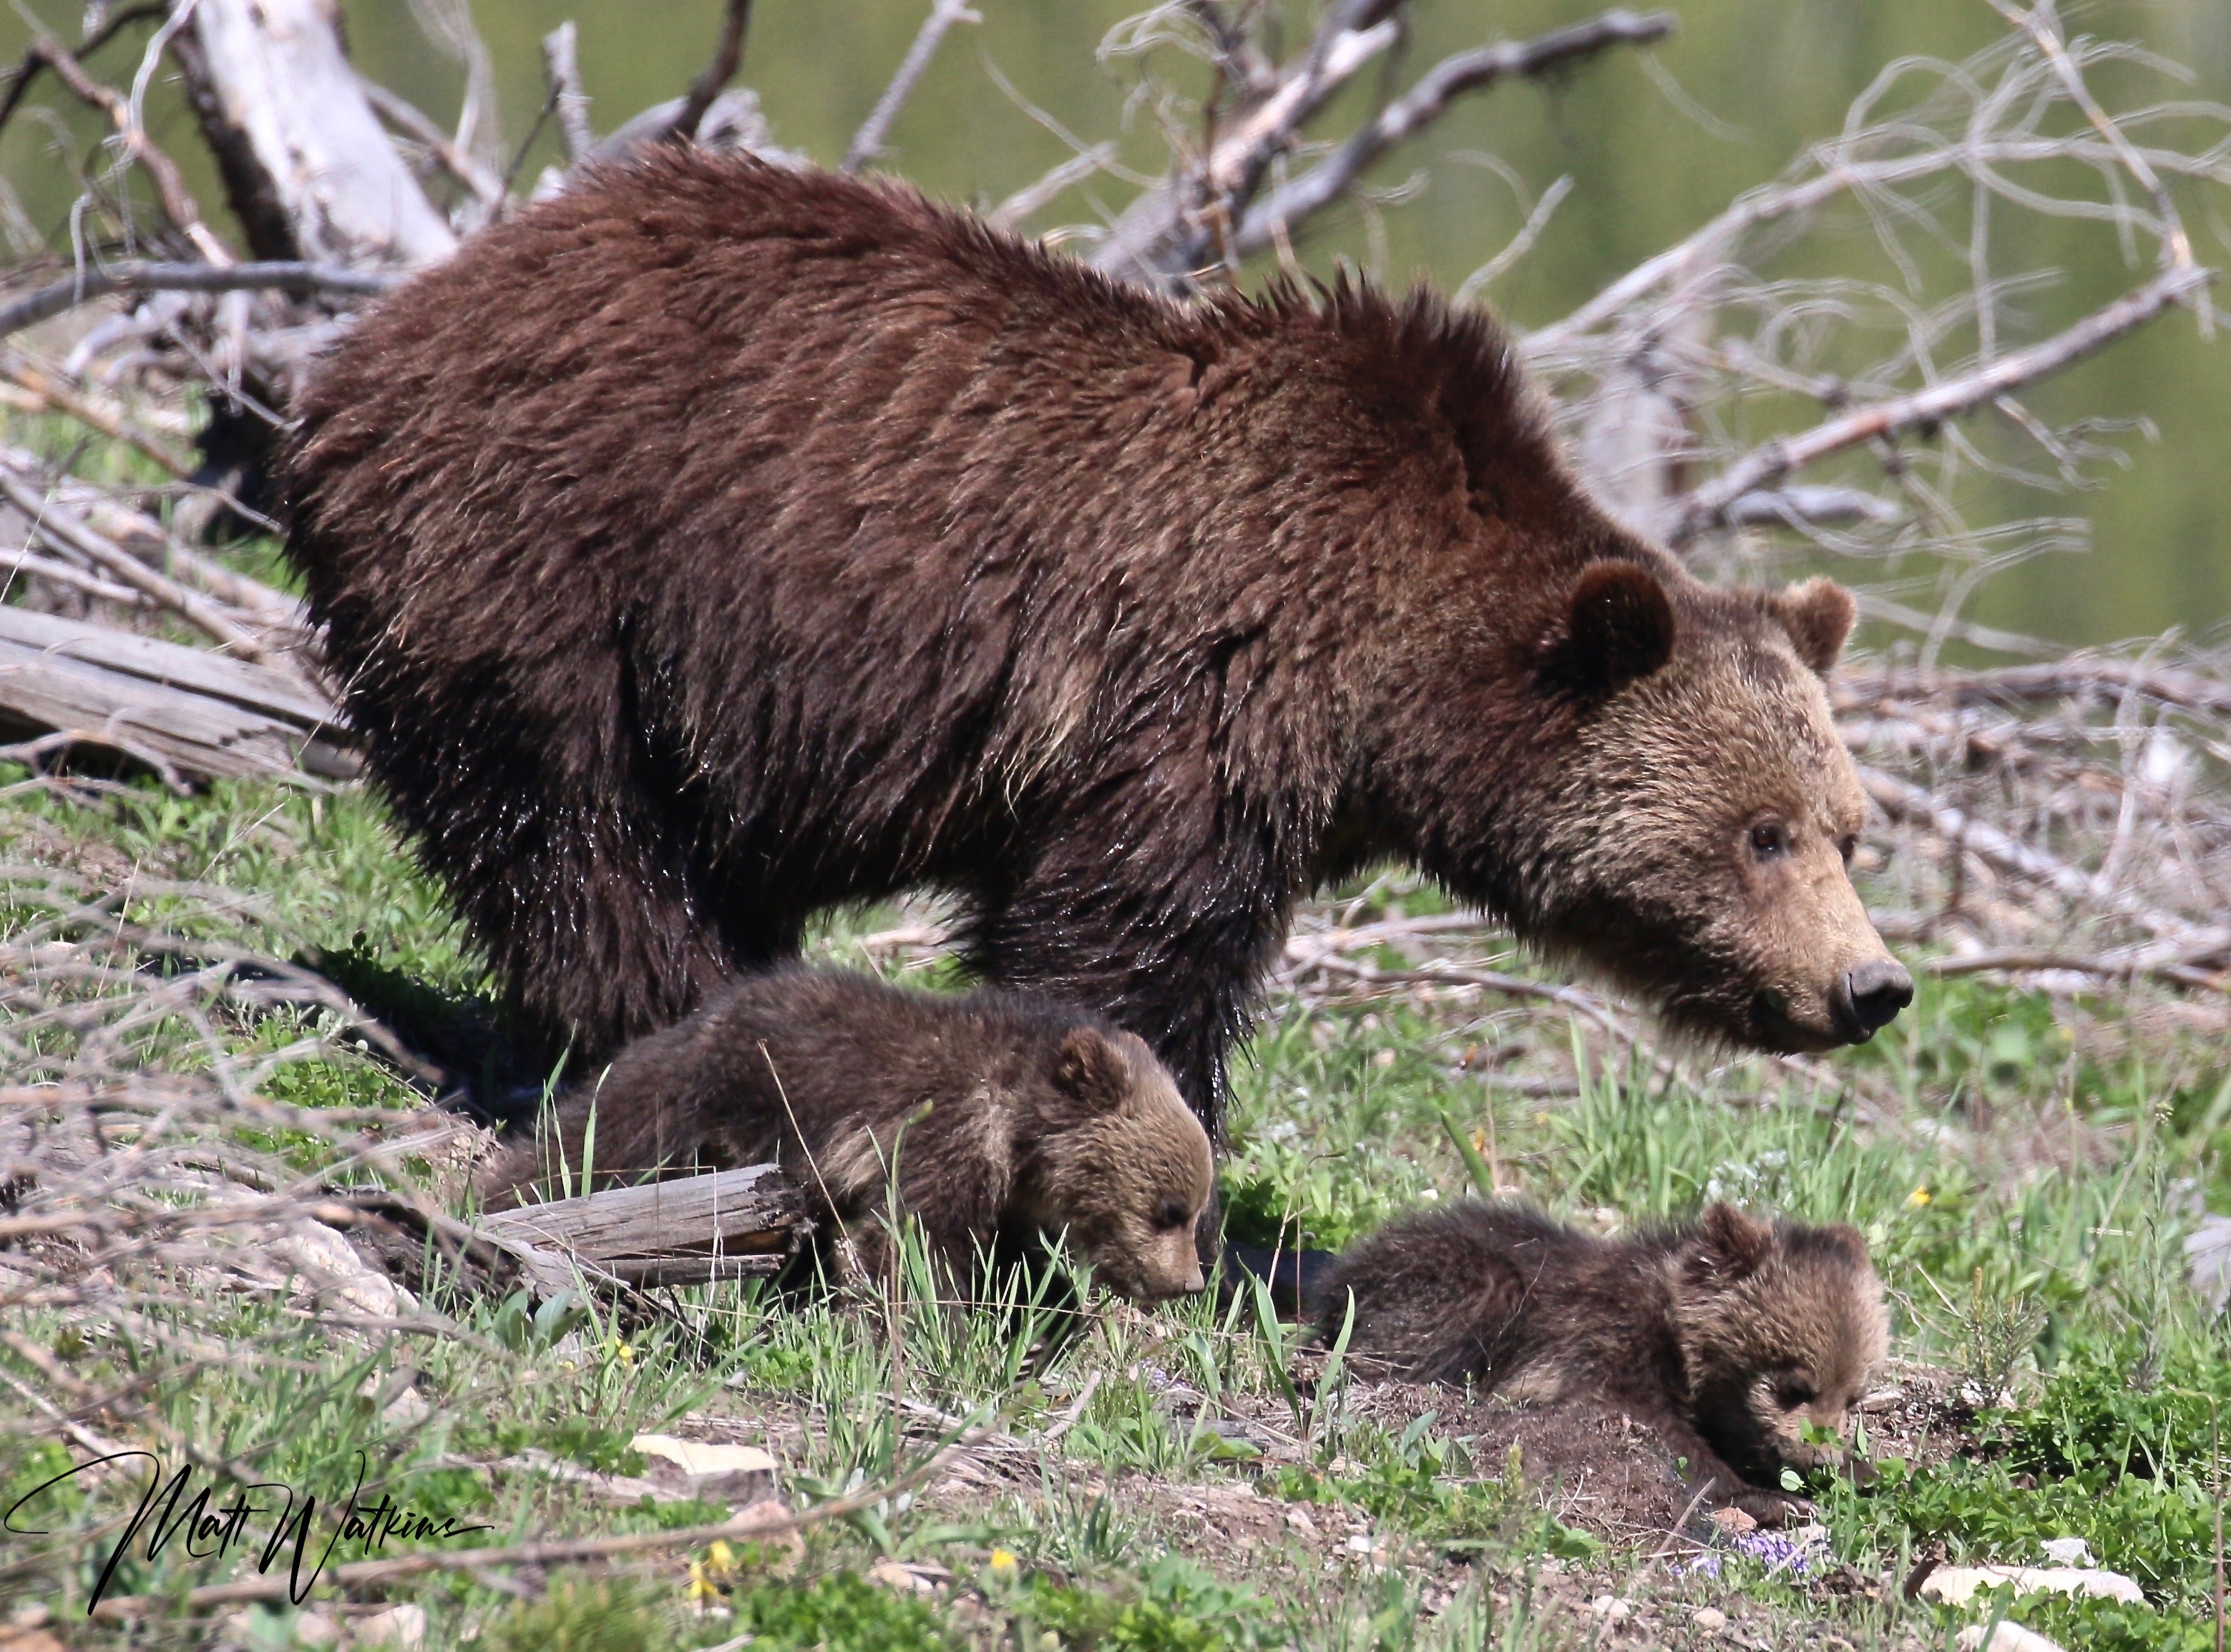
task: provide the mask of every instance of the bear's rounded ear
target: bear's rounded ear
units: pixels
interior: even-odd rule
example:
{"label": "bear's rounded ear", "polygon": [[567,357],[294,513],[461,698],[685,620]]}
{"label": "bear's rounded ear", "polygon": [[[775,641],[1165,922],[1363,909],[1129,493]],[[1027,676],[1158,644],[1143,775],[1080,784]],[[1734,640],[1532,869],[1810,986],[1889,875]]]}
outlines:
{"label": "bear's rounded ear", "polygon": [[1056,1054],[1052,1078],[1057,1089],[1096,1109],[1111,1109],[1121,1105],[1129,1092],[1129,1074],[1123,1056],[1109,1039],[1093,1027],[1072,1027],[1062,1039]]}
{"label": "bear's rounded ear", "polygon": [[1837,663],[1857,618],[1855,598],[1844,587],[1822,577],[1792,584],[1769,599],[1770,610],[1788,633],[1800,659],[1816,674],[1824,674]]}
{"label": "bear's rounded ear", "polygon": [[1703,1217],[1704,1242],[1716,1265],[1716,1270],[1723,1278],[1740,1278],[1756,1270],[1770,1253],[1775,1238],[1770,1225],[1749,1216],[1722,1202],[1708,1208]]}
{"label": "bear's rounded ear", "polygon": [[1562,627],[1551,641],[1544,661],[1548,675],[1564,687],[1590,696],[1604,694],[1655,672],[1669,660],[1674,642],[1674,621],[1671,603],[1659,580],[1649,568],[1627,560],[1605,559],[1589,564],[1574,584]]}

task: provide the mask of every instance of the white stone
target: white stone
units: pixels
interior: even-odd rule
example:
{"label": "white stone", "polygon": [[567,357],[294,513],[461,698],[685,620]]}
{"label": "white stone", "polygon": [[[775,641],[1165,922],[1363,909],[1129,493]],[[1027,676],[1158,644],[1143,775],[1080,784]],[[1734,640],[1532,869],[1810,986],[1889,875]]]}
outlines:
{"label": "white stone", "polygon": [[935,1585],[928,1578],[920,1575],[907,1566],[887,1558],[879,1560],[865,1572],[866,1580],[901,1594],[930,1594],[935,1592]]}
{"label": "white stone", "polygon": [[1726,1614],[1717,1608],[1704,1607],[1698,1610],[1692,1616],[1691,1623],[1699,1633],[1709,1635],[1718,1635],[1726,1629],[1729,1621]]}
{"label": "white stone", "polygon": [[759,1448],[684,1440],[667,1435],[641,1434],[630,1440],[630,1448],[645,1456],[647,1477],[655,1481],[679,1482],[695,1497],[734,1504],[758,1502],[773,1497],[779,1487],[778,1464],[772,1455]]}
{"label": "white stone", "polygon": [[1961,1630],[1955,1642],[1960,1652],[2065,1652],[2057,1642],[2014,1623],[2001,1622],[1994,1626],[1971,1625]]}
{"label": "white stone", "polygon": [[2095,1561],[2084,1538],[2073,1536],[2044,1540],[2040,1546],[2053,1565],[2065,1567],[2093,1567]]}
{"label": "white stone", "polygon": [[1284,1515],[1284,1522],[1288,1527],[1305,1536],[1315,1537],[1317,1533],[1317,1526],[1313,1519],[1301,1507],[1289,1507]]}
{"label": "white stone", "polygon": [[2141,1606],[2146,1604],[2142,1589],[2124,1574],[2099,1569],[2058,1566],[2047,1568],[1990,1565],[1969,1567],[1944,1566],[1930,1572],[1919,1588],[1923,1596],[1953,1605],[1964,1604],[1980,1592],[2009,1585],[2016,1596],[2043,1592],[2106,1598]]}
{"label": "white stone", "polygon": [[270,1256],[288,1269],[300,1287],[323,1301],[333,1299],[372,1318],[392,1319],[417,1312],[417,1300],[366,1262],[335,1230],[307,1218],[268,1239]]}
{"label": "white stone", "polygon": [[419,1605],[408,1603],[391,1606],[365,1617],[355,1624],[351,1644],[365,1648],[388,1647],[398,1652],[424,1652],[428,1626],[427,1612]]}
{"label": "white stone", "polygon": [[1591,1610],[1598,1617],[1610,1622],[1621,1621],[1630,1615],[1632,1609],[1628,1602],[1615,1596],[1606,1594],[1595,1598],[1591,1604]]}

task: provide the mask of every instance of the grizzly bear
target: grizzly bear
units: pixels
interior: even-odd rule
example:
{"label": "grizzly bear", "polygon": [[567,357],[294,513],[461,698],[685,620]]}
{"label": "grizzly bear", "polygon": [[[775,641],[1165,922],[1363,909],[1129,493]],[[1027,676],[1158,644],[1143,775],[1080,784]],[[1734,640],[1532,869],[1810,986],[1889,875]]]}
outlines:
{"label": "grizzly bear", "polygon": [[538,1184],[584,1191],[668,1173],[779,1162],[846,1234],[863,1266],[875,1269],[888,1242],[882,1223],[892,1206],[919,1221],[930,1251],[958,1279],[967,1280],[980,1258],[1019,1255],[1038,1234],[1062,1235],[1109,1288],[1141,1300],[1200,1291],[1204,1284],[1193,1229],[1213,1191],[1208,1139],[1144,1042],[1091,1015],[992,990],[952,997],[900,990],[857,974],[791,966],[747,978],[678,1024],[628,1046],[604,1073],[560,1098],[552,1130],[502,1157],[481,1183],[490,1207],[510,1205]]}
{"label": "grizzly bear", "polygon": [[1807,1423],[1840,1432],[1887,1349],[1882,1288],[1855,1229],[1755,1220],[1725,1204],[1711,1205],[1697,1222],[1604,1239],[1573,1229],[1529,1207],[1469,1200],[1399,1220],[1336,1259],[1315,1299],[1316,1330],[1329,1345],[1348,1330],[1347,1353],[1360,1369],[1500,1391],[1514,1398],[1608,1402],[1651,1428],[1685,1463],[1690,1483],[1771,1525],[1791,1506],[1777,1489],[1782,1470],[1825,1460],[1804,1434]]}
{"label": "grizzly bear", "polygon": [[1796,1052],[1864,1040],[1911,998],[1845,872],[1866,806],[1820,682],[1853,621],[1851,597],[1821,580],[1771,593],[1709,589],[1598,508],[1568,469],[1500,328],[1482,312],[1348,284],[1177,302],[1129,288],[905,188],[668,147],[493,226],[367,313],[305,389],[289,452],[290,547],[369,768],[534,1030],[593,1060],[682,1016],[736,974],[794,956],[815,913],[926,887],[956,900],[962,959],[980,978],[1092,1008],[1148,1040],[1214,1134],[1226,1054],[1302,896],[1383,859],[1411,862],[1550,955],[1594,970],[1706,1040]]}

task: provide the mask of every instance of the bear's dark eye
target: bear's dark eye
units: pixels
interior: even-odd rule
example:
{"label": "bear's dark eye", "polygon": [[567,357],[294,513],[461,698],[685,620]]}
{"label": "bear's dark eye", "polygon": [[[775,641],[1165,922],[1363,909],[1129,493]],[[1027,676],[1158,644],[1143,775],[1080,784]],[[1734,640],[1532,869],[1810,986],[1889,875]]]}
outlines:
{"label": "bear's dark eye", "polygon": [[1156,1215],[1156,1225],[1159,1229],[1167,1230],[1186,1225],[1189,1213],[1186,1205],[1177,1198],[1168,1198],[1162,1203]]}
{"label": "bear's dark eye", "polygon": [[1813,1385],[1799,1377],[1783,1377],[1776,1384],[1776,1397],[1783,1409],[1794,1410],[1811,1404],[1817,1397],[1817,1391]]}
{"label": "bear's dark eye", "polygon": [[1857,834],[1846,834],[1839,840],[1838,847],[1840,855],[1845,865],[1849,866],[1854,857],[1859,843]]}
{"label": "bear's dark eye", "polygon": [[1749,829],[1749,838],[1750,847],[1756,857],[1763,861],[1775,858],[1788,852],[1788,842],[1786,829],[1781,822],[1769,820],[1756,823]]}

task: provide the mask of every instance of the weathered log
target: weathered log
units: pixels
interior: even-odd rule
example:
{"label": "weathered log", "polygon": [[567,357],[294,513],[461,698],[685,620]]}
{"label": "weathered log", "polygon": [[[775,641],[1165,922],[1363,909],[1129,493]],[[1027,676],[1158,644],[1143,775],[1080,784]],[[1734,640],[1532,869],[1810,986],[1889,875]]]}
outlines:
{"label": "weathered log", "polygon": [[456,236],[388,138],[343,49],[332,0],[196,0],[190,25],[171,41],[202,130],[217,159],[230,200],[257,258],[413,267],[440,261],[456,248]]}
{"label": "weathered log", "polygon": [[636,1285],[696,1283],[773,1274],[813,1229],[803,1191],[774,1165],[664,1180],[483,1215],[476,1226],[500,1242],[522,1241],[541,1251],[563,1253],[595,1272]]}
{"label": "weathered log", "polygon": [[210,652],[10,606],[0,606],[0,727],[66,734],[74,741],[108,747],[154,768],[169,779],[305,772],[327,779],[355,774],[358,763],[333,707],[301,681],[283,671]]}

